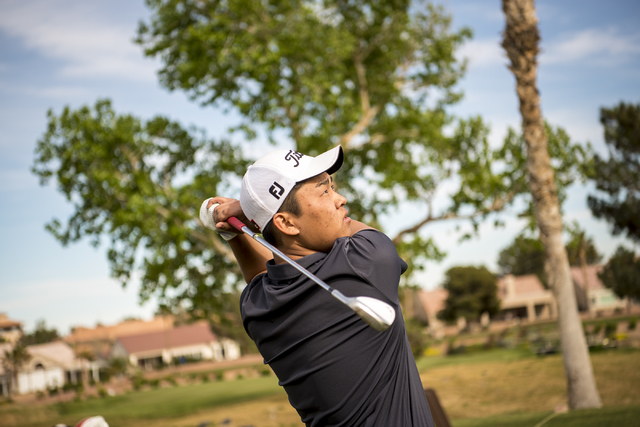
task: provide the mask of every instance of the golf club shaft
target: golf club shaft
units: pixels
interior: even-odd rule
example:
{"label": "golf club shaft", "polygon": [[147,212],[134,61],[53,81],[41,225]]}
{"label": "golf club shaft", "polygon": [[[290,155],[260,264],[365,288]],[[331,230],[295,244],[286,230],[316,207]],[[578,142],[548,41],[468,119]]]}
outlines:
{"label": "golf club shaft", "polygon": [[253,232],[243,223],[235,217],[230,217],[226,221],[239,231],[241,231],[260,243],[268,249],[291,265],[307,277],[323,288],[328,291],[337,299],[348,306],[350,305],[346,297],[339,291],[333,288],[317,277],[272,245],[259,235]]}

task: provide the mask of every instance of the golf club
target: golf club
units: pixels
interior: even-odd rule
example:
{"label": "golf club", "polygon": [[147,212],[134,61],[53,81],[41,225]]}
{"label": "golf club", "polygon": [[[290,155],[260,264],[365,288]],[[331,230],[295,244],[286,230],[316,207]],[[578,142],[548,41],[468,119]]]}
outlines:
{"label": "golf club", "polygon": [[337,299],[349,307],[363,320],[370,326],[378,331],[384,331],[392,325],[395,319],[395,310],[389,304],[374,298],[364,296],[354,297],[348,297],[344,295],[338,290],[334,289],[266,241],[258,234],[253,232],[243,223],[235,217],[231,217],[226,221],[238,230],[246,234],[270,250],[317,284],[329,292]]}

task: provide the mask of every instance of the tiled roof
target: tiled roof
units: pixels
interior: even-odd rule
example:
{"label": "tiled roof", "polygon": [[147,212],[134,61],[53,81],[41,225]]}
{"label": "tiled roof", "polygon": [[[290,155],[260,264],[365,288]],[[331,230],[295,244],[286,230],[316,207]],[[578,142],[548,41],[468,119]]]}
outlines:
{"label": "tiled roof", "polygon": [[112,326],[99,325],[94,328],[78,327],[69,335],[63,339],[69,343],[79,343],[97,341],[115,341],[116,338],[131,335],[138,335],[153,332],[163,331],[167,329],[173,328],[174,320],[173,316],[157,316],[150,321],[138,320],[128,320]]}
{"label": "tiled roof", "polygon": [[536,275],[531,275],[515,276],[509,275],[499,279],[497,283],[498,289],[498,295],[501,299],[505,299],[507,296],[508,281],[512,281],[513,285],[513,293],[512,297],[517,297],[526,295],[541,294],[545,292],[546,290]]}
{"label": "tiled roof", "polygon": [[0,329],[11,328],[16,327],[20,327],[22,326],[22,322],[15,321],[8,318],[8,316],[4,313],[0,313]]}
{"label": "tiled roof", "polygon": [[190,325],[179,326],[165,331],[119,337],[118,340],[128,353],[131,354],[148,351],[173,348],[201,344],[209,344],[217,339],[210,329],[206,322],[200,322]]}
{"label": "tiled roof", "polygon": [[50,343],[31,345],[27,347],[28,352],[34,357],[40,356],[50,360],[66,368],[70,368],[76,365],[79,359],[75,355],[71,347],[66,343],[62,341],[55,341]]}
{"label": "tiled roof", "polygon": [[[598,273],[602,271],[603,267],[602,265],[590,265],[586,266],[586,270],[588,283],[588,288],[591,290],[602,289],[606,287],[604,285],[598,277]],[[585,289],[585,284],[584,275],[581,267],[571,267],[571,275],[574,282],[583,289]]]}

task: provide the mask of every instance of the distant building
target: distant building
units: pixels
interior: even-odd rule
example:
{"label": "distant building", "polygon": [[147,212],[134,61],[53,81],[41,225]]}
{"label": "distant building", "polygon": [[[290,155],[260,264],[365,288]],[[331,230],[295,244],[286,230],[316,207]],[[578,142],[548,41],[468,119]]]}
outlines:
{"label": "distant building", "polygon": [[605,287],[599,278],[598,273],[602,271],[603,265],[590,265],[585,267],[585,271],[580,267],[571,267],[571,277],[576,285],[576,297],[580,311],[587,311],[592,315],[597,315],[623,309],[627,306],[627,298],[621,299],[609,288]]}
{"label": "distant building", "polygon": [[536,275],[527,275],[519,276],[507,275],[497,281],[498,292],[498,296],[501,301],[500,307],[500,311],[495,318],[507,320],[517,318],[524,319],[530,322],[538,320],[555,319],[557,316],[557,308],[556,301],[551,291],[546,289]]}
{"label": "distant building", "polygon": [[413,309],[414,317],[429,326],[429,330],[433,335],[437,335],[444,325],[442,321],[437,318],[437,314],[445,307],[445,302],[448,296],[448,290],[441,288],[437,288],[430,291],[421,290],[417,292],[417,298],[413,298]]}
{"label": "distant building", "polygon": [[117,338],[126,336],[163,331],[173,328],[175,320],[173,316],[155,316],[152,320],[148,321],[137,319],[129,319],[112,326],[98,325],[94,328],[80,327],[76,327],[69,335],[64,337],[63,340],[73,347],[78,352],[86,351],[102,359],[107,359]]}
{"label": "distant building", "polygon": [[[9,384],[13,383],[13,390],[20,394],[26,394],[58,387],[62,387],[66,383],[76,384],[81,379],[83,371],[90,373],[96,382],[98,378],[98,364],[76,356],[70,346],[61,340],[49,343],[26,346],[26,348],[32,359],[20,368],[17,375],[17,383],[15,383],[9,372],[5,371],[0,363],[0,391],[5,397],[8,393]],[[0,347],[0,359],[4,359],[4,350],[11,351],[13,345],[5,344]]]}
{"label": "distant building", "polygon": [[181,360],[214,360],[219,361],[236,359],[240,357],[240,350],[237,343],[229,339],[219,338],[213,334],[206,322],[199,322],[189,325],[178,326],[167,330],[120,337],[117,338],[110,355],[113,358],[125,358],[133,365],[149,369]]}
{"label": "distant building", "polygon": [[[557,318],[557,305],[553,292],[545,287],[536,275],[527,275],[519,276],[507,275],[497,280],[498,297],[501,301],[500,312],[491,320],[505,320],[518,319],[525,320],[530,322]],[[581,267],[571,267],[571,273],[579,311],[588,311],[594,315],[624,309],[627,305],[627,298],[619,299],[612,290],[605,287],[598,277],[598,273],[602,271],[603,265],[592,265],[586,267],[584,272]],[[412,305],[410,310],[411,316],[428,325],[431,333],[441,334],[444,324],[437,317],[438,312],[444,308],[448,293],[446,289],[437,288],[430,291],[420,290],[416,292],[416,296],[408,299]]]}
{"label": "distant building", "polygon": [[5,342],[14,343],[22,337],[23,333],[22,327],[22,323],[17,321],[12,320],[8,318],[7,314],[4,313],[0,313],[0,338],[1,336]]}

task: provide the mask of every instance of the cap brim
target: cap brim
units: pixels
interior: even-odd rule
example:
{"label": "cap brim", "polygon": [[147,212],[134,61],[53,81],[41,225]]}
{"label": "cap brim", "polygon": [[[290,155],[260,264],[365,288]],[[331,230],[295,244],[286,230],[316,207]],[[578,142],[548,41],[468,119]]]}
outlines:
{"label": "cap brim", "polygon": [[325,172],[331,175],[332,174],[339,170],[343,163],[344,157],[342,146],[338,145],[332,149],[313,158],[309,165],[304,172],[298,179],[298,182],[318,175]]}

